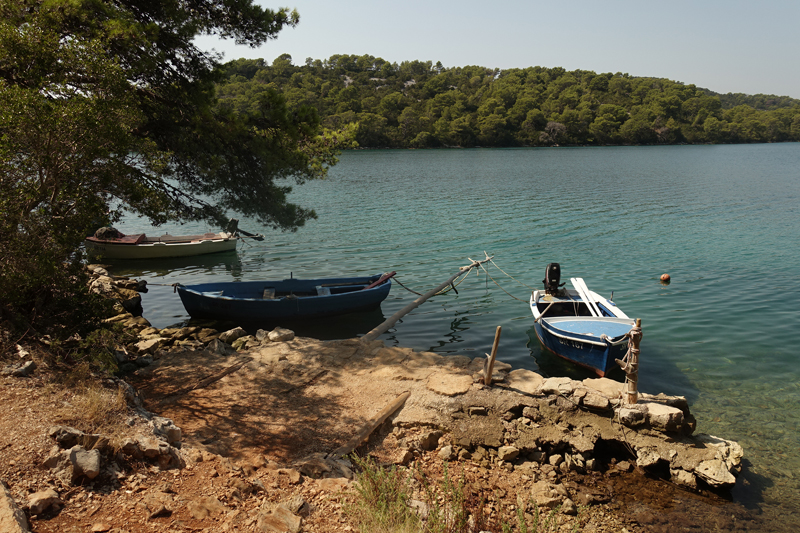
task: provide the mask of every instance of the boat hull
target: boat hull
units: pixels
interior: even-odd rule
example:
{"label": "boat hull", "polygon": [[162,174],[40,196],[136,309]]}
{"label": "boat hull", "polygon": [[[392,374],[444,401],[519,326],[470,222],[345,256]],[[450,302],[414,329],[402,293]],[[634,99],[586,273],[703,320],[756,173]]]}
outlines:
{"label": "boat hull", "polygon": [[105,241],[95,242],[88,239],[84,241],[86,249],[89,255],[106,259],[157,259],[164,258],[185,257],[231,251],[236,249],[237,237],[221,237],[188,242],[169,243],[161,242],[134,244],[124,244]]}
{"label": "boat hull", "polygon": [[534,323],[534,329],[541,344],[556,355],[566,360],[594,371],[600,377],[604,377],[617,366],[614,359],[622,359],[627,351],[627,344],[625,343],[614,346],[607,343],[603,346],[596,343],[576,338],[558,335],[553,333],[540,323]]}
{"label": "boat hull", "polygon": [[[363,288],[379,279],[381,275],[367,277],[329,278],[307,280],[293,279],[278,281],[233,282],[201,284],[186,286],[177,285],[177,291],[186,310],[192,318],[238,321],[244,323],[273,319],[295,320],[314,319],[376,309],[391,291],[391,280],[371,288]],[[331,294],[316,294],[321,287]],[[275,298],[264,298],[267,293],[276,294]]]}

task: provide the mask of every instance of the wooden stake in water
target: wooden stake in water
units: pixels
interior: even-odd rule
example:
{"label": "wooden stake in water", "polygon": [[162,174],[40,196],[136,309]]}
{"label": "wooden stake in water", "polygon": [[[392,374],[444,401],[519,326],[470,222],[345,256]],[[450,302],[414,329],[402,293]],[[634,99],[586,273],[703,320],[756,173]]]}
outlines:
{"label": "wooden stake in water", "polygon": [[629,338],[629,351],[623,360],[616,359],[617,364],[621,367],[626,374],[627,378],[626,399],[626,404],[636,404],[638,400],[638,372],[640,348],[640,342],[642,338],[641,319],[637,318],[634,326],[628,334]]}
{"label": "wooden stake in water", "polygon": [[497,326],[496,332],[491,353],[491,355],[487,354],[487,360],[484,369],[484,384],[488,386],[492,383],[493,368],[499,343],[500,336],[501,332],[501,326]]}

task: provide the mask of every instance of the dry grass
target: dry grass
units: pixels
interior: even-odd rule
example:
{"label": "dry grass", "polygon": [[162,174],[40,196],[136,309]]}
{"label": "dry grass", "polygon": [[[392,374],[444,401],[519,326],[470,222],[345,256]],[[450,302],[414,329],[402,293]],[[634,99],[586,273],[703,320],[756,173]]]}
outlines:
{"label": "dry grass", "polygon": [[89,372],[88,366],[78,365],[75,370],[57,380],[51,381],[48,387],[52,395],[60,401],[61,407],[55,415],[62,424],[73,427],[89,434],[99,434],[109,439],[110,446],[115,450],[119,449],[125,439],[131,435],[131,429],[126,423],[129,414],[129,410],[123,389],[118,387],[112,388],[104,387],[100,381]]}

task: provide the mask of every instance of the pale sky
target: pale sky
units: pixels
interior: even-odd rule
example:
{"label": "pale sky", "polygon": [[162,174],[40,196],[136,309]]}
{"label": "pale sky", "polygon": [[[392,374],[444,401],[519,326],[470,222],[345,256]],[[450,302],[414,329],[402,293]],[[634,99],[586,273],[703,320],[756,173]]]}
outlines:
{"label": "pale sky", "polygon": [[225,61],[242,57],[265,59],[269,64],[282,53],[291,54],[294,65],[303,65],[307,57],[324,60],[335,54],[373,55],[395,63],[414,60],[440,62],[446,67],[474,65],[503,69],[535,66],[556,67],[666,78],[723,93],[774,94],[800,98],[800,0],[673,0],[669,2],[641,0],[549,0],[500,0],[493,2],[470,0],[351,0],[343,3],[330,0],[289,0],[278,4],[268,0],[255,0],[263,6],[296,8],[301,16],[299,26],[283,30],[275,40],[255,49],[208,37],[197,40],[202,48],[223,52]]}

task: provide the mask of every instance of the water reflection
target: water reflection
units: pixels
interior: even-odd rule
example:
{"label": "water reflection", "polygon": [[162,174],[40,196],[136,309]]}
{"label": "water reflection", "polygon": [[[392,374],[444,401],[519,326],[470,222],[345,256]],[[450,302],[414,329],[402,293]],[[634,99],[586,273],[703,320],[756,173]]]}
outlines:
{"label": "water reflection", "polygon": [[322,340],[332,340],[354,338],[362,336],[381,324],[385,319],[384,312],[379,308],[372,311],[353,313],[332,317],[317,319],[295,320],[275,319],[254,321],[248,323],[189,319],[185,324],[191,326],[209,327],[222,331],[240,326],[249,334],[253,335],[260,329],[269,331],[277,327],[287,328],[295,332],[297,336],[314,338]]}
{"label": "water reflection", "polygon": [[156,277],[163,278],[179,276],[183,273],[200,274],[204,276],[212,273],[227,272],[234,277],[239,277],[242,273],[242,263],[237,250],[189,257],[133,260],[108,260],[103,264],[107,264],[113,269],[113,273],[119,276],[146,277]]}

